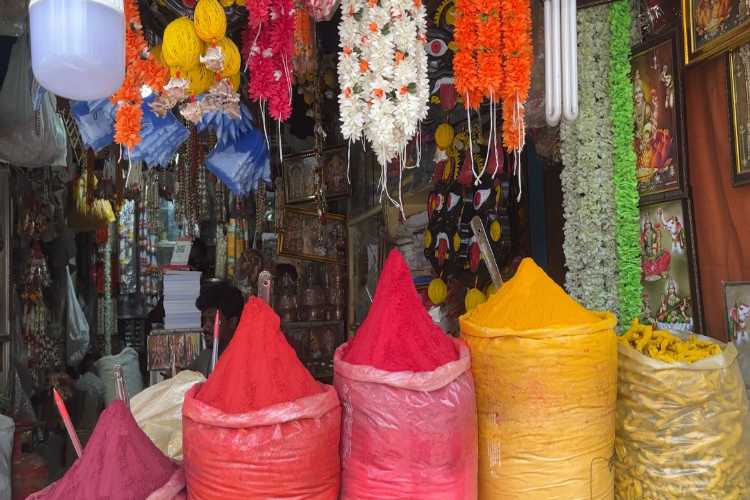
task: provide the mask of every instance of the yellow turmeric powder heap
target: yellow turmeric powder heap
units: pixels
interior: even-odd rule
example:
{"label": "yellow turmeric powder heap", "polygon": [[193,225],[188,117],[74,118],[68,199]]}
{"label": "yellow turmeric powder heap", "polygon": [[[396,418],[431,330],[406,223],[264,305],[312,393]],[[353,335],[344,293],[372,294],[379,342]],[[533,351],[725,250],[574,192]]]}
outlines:
{"label": "yellow turmeric powder heap", "polygon": [[524,258],[521,263],[514,277],[508,281],[484,303],[476,307],[461,318],[466,321],[489,328],[505,328],[515,330],[530,330],[542,328],[591,324],[601,321],[601,317],[589,311],[573,299],[558,285],[530,258]]}

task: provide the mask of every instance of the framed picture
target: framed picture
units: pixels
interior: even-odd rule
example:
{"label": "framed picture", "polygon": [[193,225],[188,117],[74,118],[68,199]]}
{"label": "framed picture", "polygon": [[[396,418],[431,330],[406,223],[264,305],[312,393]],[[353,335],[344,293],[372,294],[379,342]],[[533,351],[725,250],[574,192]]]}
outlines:
{"label": "framed picture", "polygon": [[660,328],[678,331],[700,331],[702,326],[696,263],[692,238],[692,221],[689,203],[685,200],[673,200],[640,207],[640,223],[641,235],[640,239],[643,294],[642,322],[656,325]]}
{"label": "framed picture", "polygon": [[[283,166],[286,203],[293,204],[308,202],[315,199],[318,161],[312,151],[285,160]],[[346,148],[340,147],[324,151],[320,156],[321,168],[325,184],[326,198],[330,200],[349,196],[350,185],[347,179],[347,153]]]}
{"label": "framed picture", "polygon": [[353,336],[357,329],[365,319],[374,296],[377,283],[384,261],[386,234],[385,219],[382,206],[378,205],[348,222],[349,237],[348,244],[348,300],[347,323],[349,330],[349,337]]}
{"label": "framed picture", "polygon": [[748,324],[750,319],[750,282],[723,282],[724,298],[724,310],[727,328],[727,336],[728,340],[739,344],[750,342],[750,325]]}
{"label": "framed picture", "polygon": [[728,68],[729,96],[732,144],[734,160],[732,174],[733,185],[738,185],[750,183],[750,43],[730,52]]}
{"label": "framed picture", "polygon": [[346,254],[346,221],[344,216],[327,213],[324,224],[316,211],[286,207],[284,212],[282,233],[278,235],[278,254],[283,256],[315,261],[344,263]]}
{"label": "framed picture", "polygon": [[681,79],[679,57],[676,37],[668,36],[649,46],[636,49],[631,59],[631,77],[633,85],[634,105],[636,168],[639,192],[642,201],[658,199],[658,195],[683,190],[685,156],[682,112]]}
{"label": "framed picture", "polygon": [[712,57],[737,47],[746,42],[750,41],[750,3],[746,0],[682,0],[683,20],[683,31],[685,46],[685,63],[689,64]]}

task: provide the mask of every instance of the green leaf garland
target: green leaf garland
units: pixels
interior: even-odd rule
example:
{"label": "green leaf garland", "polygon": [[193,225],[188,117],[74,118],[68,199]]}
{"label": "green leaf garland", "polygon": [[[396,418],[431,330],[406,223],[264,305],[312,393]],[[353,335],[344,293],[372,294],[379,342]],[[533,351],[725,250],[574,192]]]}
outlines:
{"label": "green leaf garland", "polygon": [[610,103],[612,130],[616,218],[616,232],[618,271],[618,309],[621,326],[627,325],[640,315],[642,291],[640,257],[639,199],[636,176],[633,129],[634,120],[633,89],[630,76],[630,41],[632,21],[630,3],[625,0],[616,0],[610,7],[609,17],[610,33],[610,56],[609,73]]}

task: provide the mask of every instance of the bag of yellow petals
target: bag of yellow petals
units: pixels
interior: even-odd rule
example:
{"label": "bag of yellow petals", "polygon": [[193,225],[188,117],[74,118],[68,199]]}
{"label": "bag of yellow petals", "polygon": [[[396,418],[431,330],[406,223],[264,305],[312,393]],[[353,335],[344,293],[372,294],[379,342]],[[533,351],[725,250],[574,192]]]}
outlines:
{"label": "bag of yellow petals", "polygon": [[617,499],[678,499],[725,500],[750,498],[750,418],[744,384],[737,360],[737,351],[733,344],[723,344],[708,337],[667,332],[634,322],[631,328],[619,340],[618,394],[615,449],[616,453],[616,474],[615,495]]}

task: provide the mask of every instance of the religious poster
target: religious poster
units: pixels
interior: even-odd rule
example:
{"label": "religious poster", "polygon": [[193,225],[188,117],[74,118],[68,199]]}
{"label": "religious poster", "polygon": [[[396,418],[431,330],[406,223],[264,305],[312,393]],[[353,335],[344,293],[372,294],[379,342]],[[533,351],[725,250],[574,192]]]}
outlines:
{"label": "religious poster", "polygon": [[641,207],[641,235],[640,239],[643,294],[642,323],[656,324],[659,328],[680,331],[695,331],[697,306],[693,292],[694,269],[688,234],[689,221],[686,216],[686,203],[681,200],[676,200]]}
{"label": "religious poster", "polygon": [[679,100],[676,95],[676,57],[673,39],[669,39],[663,42],[635,54],[631,60],[631,74],[634,95],[635,145],[637,175],[639,192],[642,197],[679,189],[681,180],[681,164],[679,106]]}
{"label": "religious poster", "polygon": [[731,53],[729,60],[729,84],[731,131],[734,161],[733,166],[733,184],[738,185],[750,182],[750,44],[746,44]]}
{"label": "religious poster", "polygon": [[683,17],[686,52],[686,63],[691,63],[714,56],[736,47],[750,40],[750,2],[746,0],[683,0]]}
{"label": "religious poster", "polygon": [[739,346],[743,344],[750,343],[750,282],[727,282],[723,284],[724,286],[724,295],[725,315],[727,327],[727,337],[729,341],[733,341]]}

